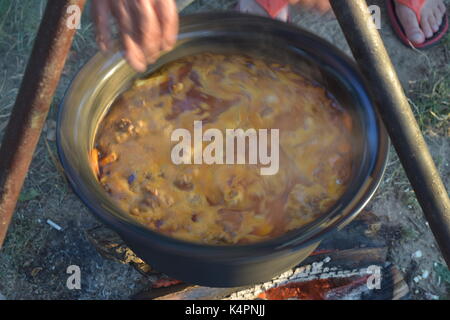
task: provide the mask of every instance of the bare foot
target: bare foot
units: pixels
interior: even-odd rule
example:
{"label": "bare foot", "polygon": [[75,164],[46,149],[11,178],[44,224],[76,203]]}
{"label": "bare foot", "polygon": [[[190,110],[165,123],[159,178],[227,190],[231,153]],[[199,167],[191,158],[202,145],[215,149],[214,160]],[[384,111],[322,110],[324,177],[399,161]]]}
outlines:
{"label": "bare foot", "polygon": [[396,5],[396,12],[398,17],[409,40],[414,43],[419,44],[423,43],[427,39],[432,37],[439,29],[446,11],[446,8],[442,0],[427,0],[421,11],[421,20],[419,25],[416,15],[413,10],[406,6],[395,1]]}
{"label": "bare foot", "polygon": [[[261,16],[270,17],[269,13],[260,5],[254,0],[239,0],[238,6],[237,8],[240,12],[252,14]],[[289,7],[290,6],[286,5],[275,18],[285,22],[288,21],[289,17]]]}

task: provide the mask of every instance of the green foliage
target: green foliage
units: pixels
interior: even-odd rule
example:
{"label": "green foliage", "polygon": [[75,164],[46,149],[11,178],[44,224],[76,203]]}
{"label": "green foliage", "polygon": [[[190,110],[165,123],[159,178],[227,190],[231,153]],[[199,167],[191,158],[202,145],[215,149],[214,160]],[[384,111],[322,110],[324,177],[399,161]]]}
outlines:
{"label": "green foliage", "polygon": [[434,269],[437,274],[441,279],[444,283],[445,282],[450,285],[450,270],[444,265],[440,263],[435,263],[434,265]]}
{"label": "green foliage", "polygon": [[23,202],[28,201],[35,199],[40,196],[40,194],[35,188],[28,190],[23,190],[20,195],[19,197],[19,201]]}

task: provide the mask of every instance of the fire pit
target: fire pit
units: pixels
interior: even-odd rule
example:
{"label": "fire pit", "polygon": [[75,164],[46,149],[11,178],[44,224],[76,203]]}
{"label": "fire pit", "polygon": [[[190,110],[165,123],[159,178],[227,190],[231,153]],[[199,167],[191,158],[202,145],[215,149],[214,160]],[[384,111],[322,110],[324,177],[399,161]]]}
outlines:
{"label": "fire pit", "polygon": [[137,76],[124,61],[119,51],[108,55],[98,54],[81,70],[68,91],[60,110],[57,132],[57,141],[60,158],[69,180],[75,191],[94,214],[117,232],[139,257],[169,275],[186,282],[216,287],[241,286],[265,281],[296,265],[310,254],[327,234],[346,225],[360,212],[370,199],[379,184],[386,162],[388,146],[388,139],[363,80],[352,63],[334,47],[306,31],[272,20],[251,16],[225,13],[221,14],[204,14],[183,17],[179,41],[175,50],[165,55],[151,68],[151,72],[168,63],[182,57],[203,52],[232,53],[245,53],[268,57],[295,65],[306,77],[321,84],[351,113],[357,132],[354,149],[358,151],[355,155],[353,175],[347,191],[328,213],[304,227],[274,239],[251,245],[217,246],[196,244],[170,238],[147,229],[116,208],[100,186],[90,166],[89,157],[98,125],[117,96],[126,89]]}

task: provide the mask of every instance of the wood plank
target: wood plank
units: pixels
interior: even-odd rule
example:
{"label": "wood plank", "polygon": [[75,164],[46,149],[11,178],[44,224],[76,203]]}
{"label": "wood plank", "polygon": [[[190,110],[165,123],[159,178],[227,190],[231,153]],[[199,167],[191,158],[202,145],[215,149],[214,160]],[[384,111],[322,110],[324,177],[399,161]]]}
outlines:
{"label": "wood plank", "polygon": [[184,290],[160,297],[154,300],[216,300],[224,298],[235,292],[243,290],[248,287],[228,288],[213,288],[197,286],[189,287]]}

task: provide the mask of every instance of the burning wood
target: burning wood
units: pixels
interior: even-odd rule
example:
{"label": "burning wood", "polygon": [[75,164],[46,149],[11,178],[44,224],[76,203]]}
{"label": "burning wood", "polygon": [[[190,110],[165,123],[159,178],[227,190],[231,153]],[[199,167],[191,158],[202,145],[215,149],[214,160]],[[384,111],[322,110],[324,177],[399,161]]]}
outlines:
{"label": "burning wood", "polygon": [[396,267],[386,263],[387,250],[384,241],[378,234],[380,223],[372,213],[365,212],[341,232],[337,233],[330,239],[325,240],[315,252],[298,266],[267,282],[250,287],[230,288],[211,288],[191,285],[168,277],[155,271],[132,252],[115,233],[104,227],[97,227],[87,232],[88,238],[105,258],[131,265],[144,275],[158,278],[152,282],[148,289],[135,295],[132,299],[147,300],[151,299],[166,300],[215,300],[219,299],[232,300],[252,300],[256,299],[273,300],[343,300],[366,299],[402,299],[408,295],[408,287],[405,282],[402,275]]}
{"label": "burning wood", "polygon": [[[393,265],[387,265],[383,267],[373,266],[364,267],[357,269],[347,269],[331,264],[315,262],[311,265],[305,265],[290,271],[271,281],[233,294],[228,298],[232,300],[252,300],[256,299],[273,300],[352,300],[399,299],[405,297],[408,293],[408,288],[400,272]],[[367,254],[367,250],[360,250],[360,254]]]}

